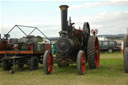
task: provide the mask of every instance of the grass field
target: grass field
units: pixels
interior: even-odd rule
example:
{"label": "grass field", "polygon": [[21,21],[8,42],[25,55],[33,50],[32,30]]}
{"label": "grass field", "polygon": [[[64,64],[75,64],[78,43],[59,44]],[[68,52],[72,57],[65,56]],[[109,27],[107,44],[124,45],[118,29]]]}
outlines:
{"label": "grass field", "polygon": [[52,74],[50,75],[48,75],[44,74],[41,64],[39,70],[34,71],[30,71],[28,67],[25,67],[24,70],[21,70],[17,69],[15,74],[11,74],[7,71],[3,71],[1,67],[0,68],[0,85],[128,85],[128,74],[124,73],[123,68],[123,55],[121,53],[117,52],[115,53],[107,54],[109,53],[103,53],[101,54],[100,67],[96,69],[92,70],[88,68],[88,64],[86,70],[86,74],[84,75],[79,75],[77,74],[76,65],[72,65],[69,67],[59,69],[55,64],[54,66],[54,70]]}

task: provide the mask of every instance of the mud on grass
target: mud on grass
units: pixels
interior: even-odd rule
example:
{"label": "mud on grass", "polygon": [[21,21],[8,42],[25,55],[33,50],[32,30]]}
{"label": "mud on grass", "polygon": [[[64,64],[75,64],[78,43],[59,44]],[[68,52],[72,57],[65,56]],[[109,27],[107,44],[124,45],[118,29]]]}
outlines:
{"label": "mud on grass", "polygon": [[22,70],[16,69],[16,73],[15,74],[11,74],[7,71],[2,70],[1,66],[0,69],[0,85],[128,85],[128,74],[124,73],[123,68],[123,55],[121,53],[117,52],[115,53],[110,53],[112,54],[105,53],[101,53],[100,67],[96,69],[92,69],[94,70],[88,68],[88,64],[86,70],[86,74],[84,75],[78,75],[77,73],[76,66],[75,64],[71,65],[68,67],[59,69],[55,63],[54,68],[54,70],[52,74],[48,75],[44,74],[43,69],[41,64],[40,67],[38,70],[34,71],[30,71],[28,67],[27,66]]}

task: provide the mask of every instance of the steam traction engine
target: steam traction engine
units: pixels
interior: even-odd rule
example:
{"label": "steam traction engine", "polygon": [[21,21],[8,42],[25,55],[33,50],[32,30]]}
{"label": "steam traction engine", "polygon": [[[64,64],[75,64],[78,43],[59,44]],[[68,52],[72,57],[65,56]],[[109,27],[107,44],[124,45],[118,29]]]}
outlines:
{"label": "steam traction engine", "polygon": [[124,69],[125,73],[128,73],[128,35],[125,36],[124,45]]}
{"label": "steam traction engine", "polygon": [[[60,36],[56,42],[56,60],[59,67],[66,66],[68,66],[70,63],[75,62],[77,65],[77,69],[79,74],[85,74],[86,65],[87,61],[89,66],[91,69],[97,68],[99,65],[100,54],[99,43],[98,39],[95,35],[91,36],[90,35],[90,30],[89,23],[87,22],[85,22],[83,26],[83,30],[79,29],[75,29],[73,25],[74,23],[71,22],[71,17],[68,22],[67,19],[67,12],[68,6],[66,5],[62,5],[60,6],[61,12],[61,28],[62,28],[60,32],[59,31]],[[43,61],[44,72],[47,74],[51,73],[53,69],[53,57],[50,50],[47,50],[44,55],[43,60]]]}

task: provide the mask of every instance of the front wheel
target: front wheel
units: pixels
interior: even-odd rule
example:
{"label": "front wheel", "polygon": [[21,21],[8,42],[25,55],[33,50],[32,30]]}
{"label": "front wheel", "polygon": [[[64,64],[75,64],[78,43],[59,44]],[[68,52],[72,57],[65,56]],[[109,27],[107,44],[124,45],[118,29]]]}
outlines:
{"label": "front wheel", "polygon": [[46,74],[50,74],[53,70],[53,57],[51,51],[47,50],[48,51],[45,51],[43,58],[43,67],[44,71]]}
{"label": "front wheel", "polygon": [[82,75],[85,74],[86,64],[86,59],[85,54],[83,50],[81,50],[78,52],[77,59],[77,66],[78,74]]}

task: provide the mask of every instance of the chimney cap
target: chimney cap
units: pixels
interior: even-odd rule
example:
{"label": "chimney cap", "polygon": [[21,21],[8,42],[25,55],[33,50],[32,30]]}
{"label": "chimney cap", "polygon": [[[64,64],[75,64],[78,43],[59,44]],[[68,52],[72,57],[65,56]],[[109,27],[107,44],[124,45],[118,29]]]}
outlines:
{"label": "chimney cap", "polygon": [[60,5],[60,9],[64,10],[68,8],[70,6],[66,5]]}

